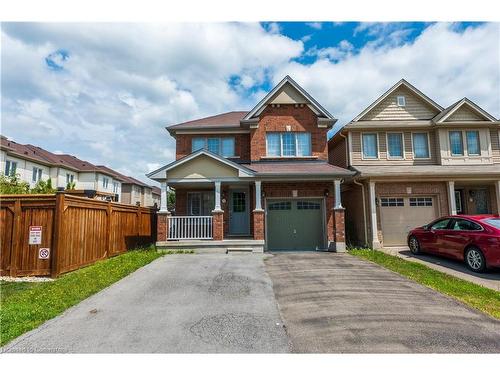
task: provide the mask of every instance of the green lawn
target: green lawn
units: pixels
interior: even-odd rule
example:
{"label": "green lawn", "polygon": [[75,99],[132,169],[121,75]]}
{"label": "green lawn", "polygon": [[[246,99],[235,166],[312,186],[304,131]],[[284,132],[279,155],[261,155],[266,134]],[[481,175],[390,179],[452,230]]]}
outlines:
{"label": "green lawn", "polygon": [[130,251],[126,253],[106,260],[100,261],[92,265],[62,276],[53,282],[23,283],[4,282],[0,284],[1,299],[0,320],[0,346],[5,344],[16,337],[39,326],[44,322],[60,314],[65,310],[117,281],[141,267],[162,256],[166,252],[156,252],[152,247],[151,249]]}
{"label": "green lawn", "polygon": [[495,318],[500,319],[500,292],[495,291],[435,270],[421,264],[409,261],[374,250],[362,249],[353,249],[348,252],[358,257],[371,261],[408,278],[442,293],[455,298],[460,301]]}

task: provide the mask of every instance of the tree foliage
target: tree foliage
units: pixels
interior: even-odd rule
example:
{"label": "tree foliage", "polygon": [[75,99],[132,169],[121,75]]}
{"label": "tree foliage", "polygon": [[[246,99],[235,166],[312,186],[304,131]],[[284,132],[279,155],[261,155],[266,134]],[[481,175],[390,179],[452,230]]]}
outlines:
{"label": "tree foliage", "polygon": [[18,174],[7,176],[0,173],[0,194],[50,194],[55,193],[56,189],[52,188],[52,182],[50,178],[46,181],[40,180],[34,187],[30,189],[30,185],[20,179]]}

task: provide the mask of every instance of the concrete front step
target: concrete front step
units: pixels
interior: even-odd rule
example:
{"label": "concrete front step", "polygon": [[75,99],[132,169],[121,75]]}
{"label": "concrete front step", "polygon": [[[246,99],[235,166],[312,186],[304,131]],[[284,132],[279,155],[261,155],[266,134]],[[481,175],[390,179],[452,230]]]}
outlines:
{"label": "concrete front step", "polygon": [[156,243],[157,250],[192,250],[196,253],[248,253],[252,252],[257,253],[262,253],[264,250],[264,240],[240,239],[230,239],[228,240],[217,241],[211,240],[193,240],[171,241],[160,241]]}

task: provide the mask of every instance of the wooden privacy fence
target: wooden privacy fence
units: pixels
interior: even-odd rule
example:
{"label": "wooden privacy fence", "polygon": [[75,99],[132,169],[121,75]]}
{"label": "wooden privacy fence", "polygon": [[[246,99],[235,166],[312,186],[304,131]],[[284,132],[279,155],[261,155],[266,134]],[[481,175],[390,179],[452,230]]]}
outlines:
{"label": "wooden privacy fence", "polygon": [[[0,271],[1,275],[20,276],[56,276],[91,264],[99,260],[120,254],[136,247],[151,244],[156,241],[156,210],[148,208],[83,198],[62,193],[48,195],[0,195]],[[30,244],[30,236],[32,243],[40,242],[35,239],[37,230],[41,230],[41,244]]]}

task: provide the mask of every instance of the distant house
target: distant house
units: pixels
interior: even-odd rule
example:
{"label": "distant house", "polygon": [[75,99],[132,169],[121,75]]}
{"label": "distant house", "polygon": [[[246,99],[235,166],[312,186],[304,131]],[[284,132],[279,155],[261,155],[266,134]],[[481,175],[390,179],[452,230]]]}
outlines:
{"label": "distant house", "polygon": [[122,179],[111,173],[88,162],[67,154],[55,154],[36,146],[19,144],[2,136],[0,144],[1,156],[1,172],[5,175],[17,174],[22,181],[29,183],[32,188],[41,180],[51,179],[53,187],[59,190],[66,189],[69,183],[74,183],[73,193],[104,199],[109,199],[120,202]]}

